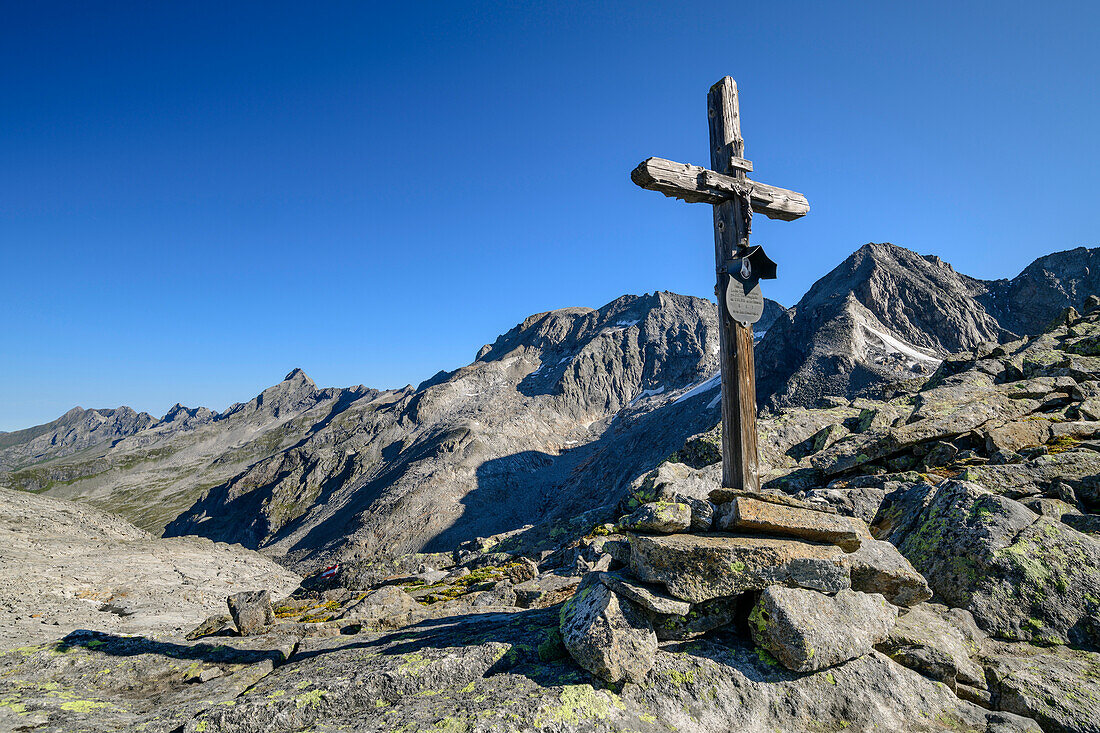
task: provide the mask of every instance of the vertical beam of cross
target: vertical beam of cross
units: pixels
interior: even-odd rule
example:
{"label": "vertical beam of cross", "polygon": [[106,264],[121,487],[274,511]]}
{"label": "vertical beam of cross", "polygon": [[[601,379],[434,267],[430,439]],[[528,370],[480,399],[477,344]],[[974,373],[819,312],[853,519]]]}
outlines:
{"label": "vertical beam of cross", "polygon": [[[734,318],[729,309],[748,322],[759,318],[763,301],[757,285],[759,279],[775,277],[775,266],[758,247],[749,248],[749,225],[754,211],[773,219],[792,221],[808,214],[810,206],[804,194],[747,179],[746,173],[754,168],[744,157],[744,144],[740,129],[738,94],[735,81],[727,75],[709,90],[708,100],[711,170],[654,157],[646,159],[631,172],[631,179],[637,186],[692,203],[713,204],[716,273],[720,339],[723,487],[759,490],[755,376],[752,327]],[[731,279],[726,269],[733,264],[737,268],[733,286],[742,289],[726,295]],[[730,260],[741,259],[739,267]],[[756,261],[754,276],[751,262]]]}
{"label": "vertical beam of cross", "polygon": [[[713,205],[717,284],[716,295],[719,305],[719,323],[722,415],[721,434],[723,465],[722,486],[755,491],[759,490],[755,376],[753,352],[753,333],[751,327],[733,320],[722,303],[730,276],[723,272],[725,263],[749,246],[743,198],[736,197]],[[744,144],[740,129],[738,94],[735,81],[727,75],[712,87],[708,94],[708,109],[711,167],[715,172],[739,179],[745,179],[745,170],[732,167],[732,159],[744,159]]]}

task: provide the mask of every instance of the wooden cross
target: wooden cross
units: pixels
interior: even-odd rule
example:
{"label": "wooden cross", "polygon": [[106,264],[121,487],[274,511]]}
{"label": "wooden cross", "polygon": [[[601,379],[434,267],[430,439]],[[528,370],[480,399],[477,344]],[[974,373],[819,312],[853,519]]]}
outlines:
{"label": "wooden cross", "polygon": [[744,157],[744,142],[741,136],[737,87],[733,78],[726,76],[711,88],[708,95],[711,170],[657,158],[648,158],[632,172],[631,178],[639,186],[687,201],[713,204],[717,280],[716,295],[719,303],[722,428],[723,487],[759,490],[753,334],[750,323],[737,320],[729,311],[725,294],[731,284],[730,263],[748,255],[752,212],[757,212],[774,219],[793,220],[808,214],[809,204],[803,194],[749,180],[745,175],[754,168]]}

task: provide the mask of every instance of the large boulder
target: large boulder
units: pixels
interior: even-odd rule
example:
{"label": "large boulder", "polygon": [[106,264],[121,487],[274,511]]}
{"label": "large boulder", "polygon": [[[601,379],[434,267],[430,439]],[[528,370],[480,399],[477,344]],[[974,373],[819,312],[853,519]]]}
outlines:
{"label": "large boulder", "polygon": [[1046,733],[1100,733],[1100,654],[1057,647],[1047,650],[1024,644],[1005,644],[986,659],[992,702],[997,709],[1036,719]]}
{"label": "large boulder", "polygon": [[607,682],[640,682],[652,668],[657,646],[657,638],[648,617],[640,607],[613,592],[593,574],[583,581],[577,593],[562,609],[560,619],[560,634],[565,647],[577,664]]}
{"label": "large boulder", "polygon": [[880,595],[843,590],[832,596],[805,589],[773,586],[764,591],[750,615],[750,628],[754,641],[772,654],[788,669],[804,672],[826,668],[858,657],[871,651],[874,645],[885,639],[896,621],[898,610]]}
{"label": "large boulder", "polygon": [[368,593],[342,613],[342,618],[358,621],[367,626],[385,626],[394,627],[403,625],[423,615],[424,607],[403,590],[395,586],[384,586]]}
{"label": "large boulder", "polygon": [[276,620],[269,591],[265,590],[240,592],[226,597],[227,604],[234,623],[240,635],[245,636],[261,633]]}
{"label": "large boulder", "polygon": [[1100,645],[1100,575],[1094,569],[1100,565],[1100,542],[1047,517],[1041,518],[1017,502],[967,482],[946,481],[937,486],[921,485],[889,495],[873,527],[879,536],[890,540],[927,580],[937,598],[952,606],[968,609],[985,632],[1000,638],[1052,643],[1072,643],[1094,648]]}
{"label": "large boulder", "polygon": [[832,592],[851,587],[849,572],[844,560],[845,552],[833,545],[791,539],[711,533],[698,535],[631,536],[630,571],[642,581],[664,584],[673,596],[694,603],[725,596],[732,596],[778,584]]}
{"label": "large boulder", "polygon": [[889,635],[875,647],[902,664],[945,684],[954,690],[959,683],[978,688],[986,688],[984,670],[973,658],[979,651],[974,638],[975,628],[970,628],[974,623],[967,612],[960,609],[950,609],[938,604],[920,604],[900,615]]}
{"label": "large boulder", "polygon": [[819,505],[832,507],[839,514],[860,519],[869,524],[874,518],[887,492],[879,483],[887,484],[878,480],[875,485],[847,485],[807,490],[804,497],[808,502]]}

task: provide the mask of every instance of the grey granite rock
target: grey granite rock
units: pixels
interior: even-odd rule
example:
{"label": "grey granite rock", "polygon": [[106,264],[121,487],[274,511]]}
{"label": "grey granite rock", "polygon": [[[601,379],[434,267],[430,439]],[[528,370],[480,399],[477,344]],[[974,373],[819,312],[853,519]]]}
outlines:
{"label": "grey granite rock", "polygon": [[891,543],[866,537],[856,551],[845,557],[851,571],[851,586],[853,590],[869,593],[880,593],[892,604],[900,606],[913,606],[929,599],[932,593],[925,578],[916,571],[908,560]]}
{"label": "grey granite rock", "polygon": [[657,639],[647,615],[632,602],[613,592],[593,574],[582,583],[577,593],[562,609],[560,631],[562,640],[571,657],[582,667],[607,682],[640,682],[651,669],[657,648]]}
{"label": "grey granite rock", "polygon": [[685,616],[691,611],[691,604],[667,595],[660,587],[640,582],[627,577],[619,573],[602,572],[598,574],[599,580],[611,590],[644,608],[651,613]]}
{"label": "grey granite rock", "polygon": [[692,526],[692,510],[690,506],[684,503],[662,502],[651,502],[641,506],[620,522],[620,530],[647,533],[662,533],[666,534],[686,531]]}
{"label": "grey granite rock", "polygon": [[735,596],[751,590],[761,590],[774,583],[833,592],[850,587],[849,571],[844,562],[844,551],[835,546],[798,540],[713,533],[702,535],[632,536],[630,569],[634,576],[647,582],[663,583],[673,596],[694,603],[725,596]]}
{"label": "grey granite rock", "polygon": [[249,636],[264,632],[275,620],[270,593],[266,590],[240,591],[225,598],[234,623],[240,635]]}
{"label": "grey granite rock", "polygon": [[754,641],[771,653],[788,669],[805,672],[827,668],[871,652],[874,645],[884,640],[894,625],[898,611],[879,594],[868,594],[844,589],[831,596],[807,589],[772,586],[765,590],[751,613],[749,623]]}

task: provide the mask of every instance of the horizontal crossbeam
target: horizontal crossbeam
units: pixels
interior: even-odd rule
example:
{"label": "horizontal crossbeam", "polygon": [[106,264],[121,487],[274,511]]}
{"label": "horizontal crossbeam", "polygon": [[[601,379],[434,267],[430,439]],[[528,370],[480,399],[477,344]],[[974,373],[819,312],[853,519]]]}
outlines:
{"label": "horizontal crossbeam", "polygon": [[747,188],[751,191],[752,212],[763,214],[769,218],[790,221],[806,215],[809,211],[809,203],[803,194],[773,186],[718,173],[704,168],[658,158],[649,158],[637,166],[631,174],[631,179],[640,187],[689,202],[717,204],[731,199]]}

